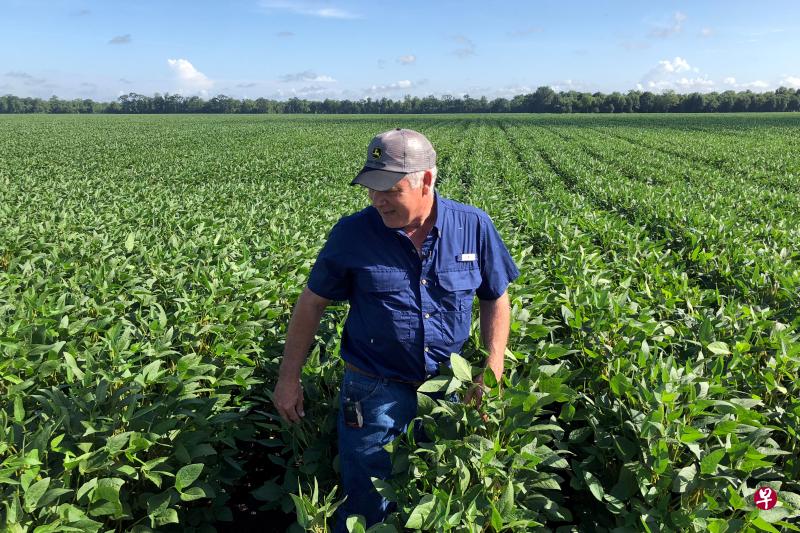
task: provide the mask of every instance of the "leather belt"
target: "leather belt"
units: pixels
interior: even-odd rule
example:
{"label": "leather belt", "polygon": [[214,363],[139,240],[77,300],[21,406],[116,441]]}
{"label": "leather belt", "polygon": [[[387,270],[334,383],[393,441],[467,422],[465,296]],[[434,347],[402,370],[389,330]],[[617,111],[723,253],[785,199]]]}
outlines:
{"label": "leather belt", "polygon": [[385,379],[389,381],[410,385],[418,387],[424,382],[418,381],[404,380],[396,378],[388,378],[367,372],[357,367],[351,363],[345,362],[346,369],[373,379]]}

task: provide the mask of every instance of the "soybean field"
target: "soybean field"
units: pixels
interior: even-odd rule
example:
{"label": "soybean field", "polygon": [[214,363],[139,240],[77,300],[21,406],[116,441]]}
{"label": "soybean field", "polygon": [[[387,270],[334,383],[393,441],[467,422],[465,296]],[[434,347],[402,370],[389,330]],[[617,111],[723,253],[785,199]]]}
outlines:
{"label": "soybean field", "polygon": [[[707,115],[186,116],[0,116],[0,530],[14,532],[98,531],[328,531],[340,499],[334,430],[342,364],[337,351],[348,304],[340,302],[327,310],[303,374],[306,416],[300,426],[283,425],[270,403],[288,320],[328,231],[339,218],[369,204],[365,189],[347,186],[363,164],[373,135],[397,126],[416,129],[430,138],[439,156],[439,194],[480,207],[492,217],[522,273],[511,287],[512,323],[503,384],[491,380],[480,412],[471,406],[419,397],[419,415],[433,442],[417,444],[410,433],[391,444],[395,476],[375,486],[398,504],[390,520],[369,531],[800,531],[800,116],[796,114]],[[476,320],[470,341],[448,370],[422,387],[464,393],[484,359]],[[759,510],[753,501],[763,486],[777,490],[777,506]],[[350,532],[364,531],[363,519],[350,518]]]}

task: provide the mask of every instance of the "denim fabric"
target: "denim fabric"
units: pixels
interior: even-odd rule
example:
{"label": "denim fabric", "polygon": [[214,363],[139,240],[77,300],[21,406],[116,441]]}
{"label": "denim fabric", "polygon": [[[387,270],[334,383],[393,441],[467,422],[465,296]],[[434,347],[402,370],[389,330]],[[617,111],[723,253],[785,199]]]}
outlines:
{"label": "denim fabric", "polygon": [[[410,421],[416,416],[417,408],[416,390],[414,386],[377,378],[373,378],[347,370],[344,375],[340,398],[340,408],[338,420],[338,442],[342,487],[347,500],[337,511],[337,518],[334,532],[347,532],[345,521],[350,514],[360,514],[365,516],[367,524],[371,525],[384,520],[391,510],[390,503],[379,495],[372,484],[371,477],[386,479],[391,475],[391,456],[382,448],[405,431]],[[342,406],[347,399],[361,402],[364,423],[362,428],[352,428],[345,425]]]}

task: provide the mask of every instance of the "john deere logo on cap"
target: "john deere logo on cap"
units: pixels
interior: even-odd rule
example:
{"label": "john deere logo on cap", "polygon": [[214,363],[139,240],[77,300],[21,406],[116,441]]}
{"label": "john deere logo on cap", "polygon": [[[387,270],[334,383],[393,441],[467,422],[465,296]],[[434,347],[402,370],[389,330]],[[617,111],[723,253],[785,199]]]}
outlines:
{"label": "john deere logo on cap", "polygon": [[380,148],[381,147],[375,147],[372,152],[371,154],[374,159],[380,159],[382,152]]}

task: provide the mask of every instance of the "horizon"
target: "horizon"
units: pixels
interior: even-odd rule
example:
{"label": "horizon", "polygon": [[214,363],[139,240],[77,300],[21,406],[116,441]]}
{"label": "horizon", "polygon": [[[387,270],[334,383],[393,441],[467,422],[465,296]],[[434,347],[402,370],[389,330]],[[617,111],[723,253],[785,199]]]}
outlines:
{"label": "horizon", "polygon": [[[435,97],[512,98],[546,86],[557,92],[624,93],[635,91],[659,93],[672,90],[680,94],[734,91],[771,92],[780,87],[800,89],[800,71],[790,51],[800,49],[800,22],[800,6],[785,0],[762,7],[742,2],[673,3],[656,6],[621,1],[612,8],[585,3],[566,13],[558,2],[509,2],[498,8],[468,5],[448,0],[431,7],[417,1],[383,14],[383,8],[358,1],[328,1],[238,0],[225,4],[174,1],[165,6],[149,1],[133,5],[108,5],[95,1],[65,1],[55,7],[44,1],[1,1],[5,22],[0,45],[20,51],[0,62],[0,94],[37,98],[86,99],[107,103],[129,94],[198,96],[206,100],[222,94],[237,99],[367,100]],[[386,36],[396,28],[398,37]]]}

